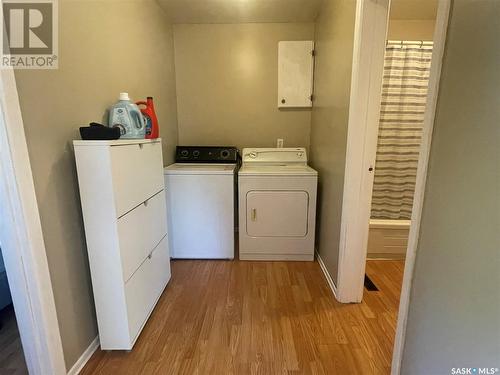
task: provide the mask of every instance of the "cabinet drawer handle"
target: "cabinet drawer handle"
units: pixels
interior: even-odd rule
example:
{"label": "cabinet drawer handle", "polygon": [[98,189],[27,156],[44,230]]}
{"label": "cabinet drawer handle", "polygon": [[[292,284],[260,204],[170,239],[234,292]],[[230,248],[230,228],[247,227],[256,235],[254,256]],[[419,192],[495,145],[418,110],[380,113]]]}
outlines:
{"label": "cabinet drawer handle", "polygon": [[257,217],[257,213],[255,208],[254,207],[251,211],[251,219],[252,221],[256,221]]}
{"label": "cabinet drawer handle", "polygon": [[142,149],[144,145],[141,143],[139,145],[140,150],[141,149]]}
{"label": "cabinet drawer handle", "polygon": [[148,199],[143,202],[144,206],[148,207],[146,206],[148,206],[149,199]]}
{"label": "cabinet drawer handle", "polygon": [[152,253],[151,253],[148,255],[148,259],[151,259],[152,257]]}

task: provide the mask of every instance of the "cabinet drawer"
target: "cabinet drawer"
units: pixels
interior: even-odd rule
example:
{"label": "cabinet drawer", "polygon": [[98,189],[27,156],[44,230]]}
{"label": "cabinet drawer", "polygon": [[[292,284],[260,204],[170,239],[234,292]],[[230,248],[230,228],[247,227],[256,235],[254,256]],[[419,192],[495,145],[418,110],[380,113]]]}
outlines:
{"label": "cabinet drawer", "polygon": [[129,329],[130,339],[133,342],[139,333],[170,277],[170,262],[167,236],[165,236],[160,243],[141,265],[131,278],[125,285],[125,291]]}
{"label": "cabinet drawer", "polygon": [[127,281],[142,262],[146,258],[165,235],[167,232],[167,227],[165,195],[163,190],[158,193],[123,216],[118,219],[118,231],[124,282]]}
{"label": "cabinet drawer", "polygon": [[112,176],[114,189],[116,212],[118,218],[150,197],[163,188],[163,175],[161,146],[160,142],[110,146]]}

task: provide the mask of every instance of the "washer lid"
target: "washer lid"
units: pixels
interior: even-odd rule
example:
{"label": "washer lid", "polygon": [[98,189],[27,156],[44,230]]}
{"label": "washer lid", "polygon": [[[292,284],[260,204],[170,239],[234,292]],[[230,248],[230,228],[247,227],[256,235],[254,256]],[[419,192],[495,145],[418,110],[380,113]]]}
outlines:
{"label": "washer lid", "polygon": [[239,176],[317,176],[317,171],[310,167],[306,165],[286,164],[281,165],[246,165],[242,167],[239,171]]}
{"label": "washer lid", "polygon": [[236,168],[236,164],[204,164],[182,163],[176,163],[168,166],[164,168],[164,174],[167,175],[230,175],[234,174]]}

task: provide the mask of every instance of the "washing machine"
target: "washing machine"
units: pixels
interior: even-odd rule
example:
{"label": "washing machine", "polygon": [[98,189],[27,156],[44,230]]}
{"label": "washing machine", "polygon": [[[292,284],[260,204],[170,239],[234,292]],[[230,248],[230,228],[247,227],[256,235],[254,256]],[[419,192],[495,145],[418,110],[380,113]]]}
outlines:
{"label": "washing machine", "polygon": [[242,165],[238,173],[239,197],[239,259],[244,260],[281,260],[312,261],[314,257],[315,223],[318,173],[307,164],[307,154],[305,148],[244,148],[242,154]]}
{"label": "washing machine", "polygon": [[234,259],[234,246],[236,186],[236,174],[239,161],[239,153],[237,148],[233,147],[178,146],[176,152],[176,162],[164,169],[167,212],[168,232],[171,257],[178,259]]}

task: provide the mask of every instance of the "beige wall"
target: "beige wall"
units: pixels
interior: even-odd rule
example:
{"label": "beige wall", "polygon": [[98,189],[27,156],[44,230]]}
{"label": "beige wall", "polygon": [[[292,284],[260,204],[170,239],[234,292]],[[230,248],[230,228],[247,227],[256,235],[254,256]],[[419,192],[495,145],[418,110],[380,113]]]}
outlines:
{"label": "beige wall", "polygon": [[265,24],[206,24],[174,25],[174,31],[179,134],[179,144],[188,145],[233,145],[239,147],[274,147],[278,138],[283,138],[286,146],[308,146],[310,127],[311,110],[277,110],[277,96],[278,40],[312,40],[314,36],[314,23],[267,23]]}
{"label": "beige wall", "polygon": [[316,23],[316,36],[315,101],[312,115],[310,152],[312,166],[319,171],[319,181],[317,243],[318,250],[332,278],[337,281],[341,215],[343,191],[349,103],[351,77],[356,0],[326,0]]}
{"label": "beige wall", "polygon": [[427,41],[432,41],[434,32],[435,20],[404,20],[390,19],[389,23],[388,34],[387,38],[390,40],[414,40],[418,41],[422,40]]}
{"label": "beige wall", "polygon": [[53,286],[66,363],[69,369],[96,336],[97,332],[73,153],[71,140],[79,138],[78,127],[93,121],[101,121],[105,109],[116,100],[119,91],[128,91],[135,100],[150,95],[154,97],[164,140],[165,163],[171,162],[177,134],[172,32],[161,9],[152,1],[132,2],[90,1],[59,1],[60,21],[59,39],[60,47],[59,69],[52,71],[16,71],[17,82],[29,151]]}
{"label": "beige wall", "polygon": [[500,83],[498,37],[500,33],[500,7],[497,0],[454,0],[450,19],[433,136],[417,256],[410,301],[406,339],[401,374],[450,374],[453,367],[500,367],[500,276],[499,237],[500,219],[500,129],[499,125],[500,109],[498,103]]}

